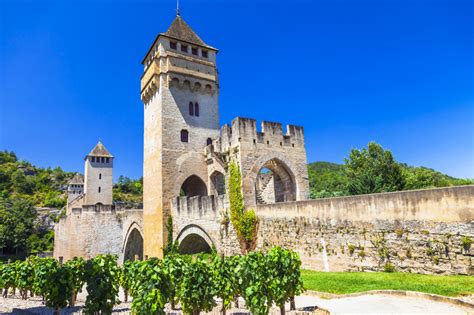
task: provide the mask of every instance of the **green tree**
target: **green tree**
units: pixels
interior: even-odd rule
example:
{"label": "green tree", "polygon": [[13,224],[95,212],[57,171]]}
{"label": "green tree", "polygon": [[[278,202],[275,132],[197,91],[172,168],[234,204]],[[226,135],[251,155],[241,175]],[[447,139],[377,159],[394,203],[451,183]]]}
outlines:
{"label": "green tree", "polygon": [[279,306],[281,314],[285,314],[285,303],[295,296],[299,294],[303,291],[303,286],[300,269],[301,265],[301,261],[298,254],[296,252],[278,247],[273,247],[266,255],[267,266],[269,271],[269,276],[268,280],[270,293],[275,304]]}
{"label": "green tree", "polygon": [[198,258],[198,259],[185,265],[183,276],[178,292],[179,298],[182,304],[184,314],[198,315],[202,311],[211,311],[216,304],[214,298],[217,292],[212,269],[212,265],[206,261]]}
{"label": "green tree", "polygon": [[120,270],[116,262],[118,256],[112,255],[99,255],[94,258],[86,262],[85,266],[84,275],[86,283],[87,296],[84,310],[86,314],[111,314],[112,312],[113,306],[119,302],[118,298],[120,274]]}
{"label": "green tree", "polygon": [[4,199],[0,201],[0,247],[6,248],[8,252],[14,253],[17,255],[22,255],[26,254],[27,248],[27,240],[35,232],[35,221],[37,217],[37,212],[30,201],[23,199],[16,199],[12,202]]}
{"label": "green tree", "polygon": [[385,150],[378,144],[374,142],[370,142],[367,148],[363,148],[362,150],[352,149],[350,153],[349,158],[345,159],[345,164],[349,181],[348,186],[348,192],[353,195],[386,192],[403,190],[405,182],[402,172],[401,166],[396,162],[390,150]]}

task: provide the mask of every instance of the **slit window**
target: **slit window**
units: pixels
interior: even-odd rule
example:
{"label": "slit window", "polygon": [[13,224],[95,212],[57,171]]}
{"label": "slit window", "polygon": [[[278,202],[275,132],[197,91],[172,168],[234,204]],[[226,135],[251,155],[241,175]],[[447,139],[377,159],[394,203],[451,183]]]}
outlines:
{"label": "slit window", "polygon": [[199,117],[199,105],[196,101],[194,108],[194,112],[195,116]]}
{"label": "slit window", "polygon": [[191,50],[192,50],[192,54],[194,55],[198,55],[198,48],[194,47],[192,47]]}
{"label": "slit window", "polygon": [[202,50],[202,57],[207,58],[208,58],[208,51],[206,50]]}
{"label": "slit window", "polygon": [[101,187],[99,185],[98,189],[98,193],[101,193]]}
{"label": "slit window", "polygon": [[188,131],[183,129],[182,131],[181,129],[181,142],[187,142],[185,143],[189,142],[189,135]]}
{"label": "slit window", "polygon": [[190,116],[194,116],[194,105],[191,101],[189,104],[189,114]]}
{"label": "slit window", "polygon": [[188,46],[186,45],[181,44],[181,50],[182,52],[186,52],[187,54],[188,50]]}
{"label": "slit window", "polygon": [[99,181],[101,178],[101,172],[99,175]]}
{"label": "slit window", "polygon": [[177,48],[177,42],[175,42],[171,41],[170,44],[170,48],[176,50]]}

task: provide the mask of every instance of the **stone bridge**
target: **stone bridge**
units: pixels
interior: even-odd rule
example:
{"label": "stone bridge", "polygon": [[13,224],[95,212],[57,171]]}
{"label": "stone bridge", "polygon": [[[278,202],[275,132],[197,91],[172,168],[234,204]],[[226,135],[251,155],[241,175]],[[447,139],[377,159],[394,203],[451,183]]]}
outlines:
{"label": "stone bridge", "polygon": [[179,250],[181,253],[190,254],[201,252],[209,252],[213,247],[219,252],[228,255],[237,254],[239,247],[237,240],[236,234],[229,221],[228,206],[228,195],[221,195],[217,196],[208,196],[180,197],[174,198],[171,202],[171,208],[173,220],[173,240],[179,243]]}

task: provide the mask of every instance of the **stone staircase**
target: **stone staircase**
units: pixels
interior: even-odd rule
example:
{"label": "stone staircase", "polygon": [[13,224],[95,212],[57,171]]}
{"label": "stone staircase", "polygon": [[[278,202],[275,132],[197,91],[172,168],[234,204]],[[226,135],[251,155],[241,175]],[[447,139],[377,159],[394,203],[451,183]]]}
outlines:
{"label": "stone staircase", "polygon": [[273,179],[273,175],[268,175],[270,176],[266,176],[260,184],[259,182],[259,186],[256,192],[257,205],[258,204],[267,204],[262,195],[270,181]]}

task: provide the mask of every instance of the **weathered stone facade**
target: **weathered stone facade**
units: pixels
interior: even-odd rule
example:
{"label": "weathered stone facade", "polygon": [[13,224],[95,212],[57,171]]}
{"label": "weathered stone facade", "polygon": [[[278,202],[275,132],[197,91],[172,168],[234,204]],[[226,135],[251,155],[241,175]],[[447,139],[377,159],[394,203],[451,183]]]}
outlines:
{"label": "weathered stone facade", "polygon": [[112,180],[113,158],[100,141],[95,147],[85,158],[85,177],[77,173],[68,184],[68,200],[65,214],[55,226],[54,257],[62,257],[66,260],[76,257],[92,258],[99,254],[116,254],[121,262],[125,259],[133,259],[136,254],[139,258],[143,258],[143,215],[141,209],[122,209],[112,204]]}
{"label": "weathered stone facade", "polygon": [[474,249],[462,243],[464,238],[474,240],[474,185],[457,187],[345,197],[257,206],[256,211],[260,221],[258,236],[258,248],[263,249],[277,245],[294,249],[300,253],[304,268],[329,271],[368,270],[383,270],[386,263],[392,263],[397,270],[420,273],[474,274]]}
{"label": "weathered stone facade", "polygon": [[275,187],[282,188],[280,201],[303,200],[308,196],[308,188],[304,139],[302,127],[288,126],[285,134],[280,123],[263,122],[261,132],[257,131],[255,119],[235,118],[230,126],[219,127],[219,84],[216,60],[217,50],[203,42],[178,14],[167,32],[159,34],[143,60],[144,73],[141,79],[141,96],[144,106],[144,211],[145,255],[161,257],[167,241],[167,219],[170,215],[170,200],[181,195],[192,196],[222,195],[227,171],[226,166],[230,160],[237,161],[242,171],[245,201],[249,206],[257,203],[255,186],[259,172],[262,168],[268,168],[274,173]]}
{"label": "weathered stone facade", "polygon": [[[100,148],[87,156],[85,186],[78,175],[71,183],[66,216],[56,225],[55,256],[62,256],[67,259],[77,256],[89,258],[101,253],[119,254],[120,260],[145,257],[161,257],[168,240],[168,217],[172,217],[173,241],[179,242],[182,254],[209,251],[212,247],[227,255],[239,254],[240,246],[229,218],[228,182],[230,162],[236,162],[241,171],[244,202],[247,208],[254,208],[259,219],[257,241],[258,250],[278,245],[292,249],[300,253],[304,267],[319,270],[335,271],[352,270],[383,270],[390,262],[397,270],[424,273],[448,273],[473,274],[473,252],[466,243],[474,238],[474,186],[470,186],[311,200],[307,200],[309,191],[306,154],[303,128],[289,124],[284,130],[282,124],[264,121],[258,129],[256,120],[238,117],[229,125],[219,126],[219,84],[216,63],[217,50],[203,42],[178,15],[166,33],[159,34],[143,61],[145,67],[141,82],[141,95],[144,105],[144,210],[123,210],[112,204],[112,159],[108,169],[91,160],[93,156],[112,157]],[[103,173],[107,184],[104,188]]]}

